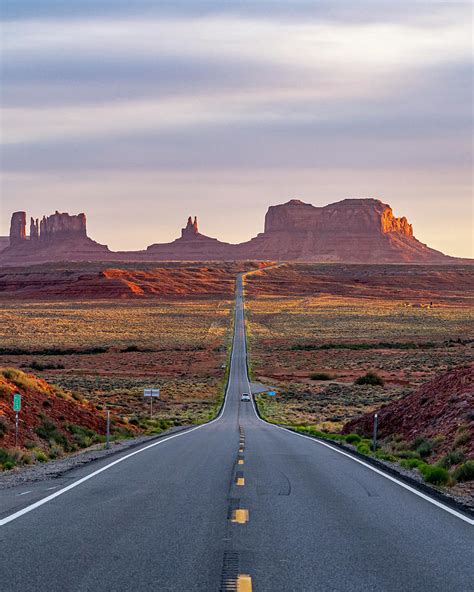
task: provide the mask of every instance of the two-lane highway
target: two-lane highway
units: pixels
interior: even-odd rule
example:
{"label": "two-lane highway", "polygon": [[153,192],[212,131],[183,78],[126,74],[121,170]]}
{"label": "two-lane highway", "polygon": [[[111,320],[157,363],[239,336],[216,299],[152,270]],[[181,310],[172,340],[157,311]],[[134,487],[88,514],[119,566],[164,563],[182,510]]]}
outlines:
{"label": "two-lane highway", "polygon": [[[436,503],[334,448],[260,421],[251,402],[240,402],[241,393],[249,391],[245,334],[242,277],[237,280],[234,338],[226,400],[218,418],[212,422],[68,474],[67,478],[0,492],[0,588],[6,591],[213,591],[228,590],[279,591],[440,591],[467,592],[474,581],[472,548],[473,521]],[[32,492],[21,497],[23,490]]]}

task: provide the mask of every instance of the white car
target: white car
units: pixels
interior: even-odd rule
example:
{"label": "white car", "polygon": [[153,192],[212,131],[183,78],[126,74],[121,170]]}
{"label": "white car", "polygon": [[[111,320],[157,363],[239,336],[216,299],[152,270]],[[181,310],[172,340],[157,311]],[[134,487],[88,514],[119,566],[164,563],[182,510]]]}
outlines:
{"label": "white car", "polygon": [[241,396],[241,401],[244,402],[250,402],[250,395],[246,393],[243,393]]}

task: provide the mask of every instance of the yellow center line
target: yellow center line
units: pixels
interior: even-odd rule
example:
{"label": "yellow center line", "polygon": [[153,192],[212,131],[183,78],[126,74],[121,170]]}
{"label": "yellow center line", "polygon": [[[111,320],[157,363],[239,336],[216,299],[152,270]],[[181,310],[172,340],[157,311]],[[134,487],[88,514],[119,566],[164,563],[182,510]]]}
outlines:
{"label": "yellow center line", "polygon": [[237,509],[233,511],[232,521],[233,523],[246,524],[249,520],[249,513],[247,509]]}
{"label": "yellow center line", "polygon": [[244,452],[244,448],[242,447],[240,448],[239,449],[239,453],[243,453]]}
{"label": "yellow center line", "polygon": [[239,459],[238,462],[239,465],[243,465],[244,464],[244,460],[243,459]]}
{"label": "yellow center line", "polygon": [[237,483],[236,481],[237,486],[243,486],[245,485],[245,481],[244,477],[240,477],[238,478],[237,479]]}
{"label": "yellow center line", "polygon": [[237,591],[240,592],[252,592],[252,580],[250,576],[245,574],[240,574],[237,579]]}

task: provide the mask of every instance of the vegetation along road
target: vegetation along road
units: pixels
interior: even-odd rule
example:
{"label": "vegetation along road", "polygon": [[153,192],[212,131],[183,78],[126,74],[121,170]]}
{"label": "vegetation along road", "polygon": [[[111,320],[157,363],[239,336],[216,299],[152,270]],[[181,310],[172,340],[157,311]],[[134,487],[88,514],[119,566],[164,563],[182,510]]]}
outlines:
{"label": "vegetation along road", "polygon": [[266,423],[257,417],[253,402],[241,402],[241,394],[250,390],[247,369],[242,276],[237,279],[234,339],[226,398],[219,416],[213,421],[155,441],[140,448],[76,469],[57,479],[0,491],[1,589],[6,591],[113,591],[278,591],[440,591],[464,592],[471,588],[474,577],[472,557],[473,520],[336,448]]}

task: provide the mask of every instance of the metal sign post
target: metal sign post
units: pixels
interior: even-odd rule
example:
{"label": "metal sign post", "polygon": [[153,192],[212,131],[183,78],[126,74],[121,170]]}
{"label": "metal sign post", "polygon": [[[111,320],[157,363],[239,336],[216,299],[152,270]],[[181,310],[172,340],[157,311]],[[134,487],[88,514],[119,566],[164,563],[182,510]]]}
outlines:
{"label": "metal sign post", "polygon": [[106,421],[106,448],[109,449],[110,447],[110,412],[111,411],[107,410]]}
{"label": "metal sign post", "polygon": [[19,421],[19,413],[21,409],[21,394],[17,393],[15,393],[13,399],[13,409],[15,412],[15,447],[17,447],[18,443]]}
{"label": "metal sign post", "polygon": [[374,414],[373,433],[373,440],[372,447],[374,452],[376,451],[377,445],[377,441],[378,421],[378,414],[376,413]]}
{"label": "metal sign post", "polygon": [[159,389],[147,388],[149,389],[144,389],[144,396],[146,397],[150,397],[150,419],[152,418],[153,412],[153,398],[155,397],[159,398],[160,396],[160,389]]}

